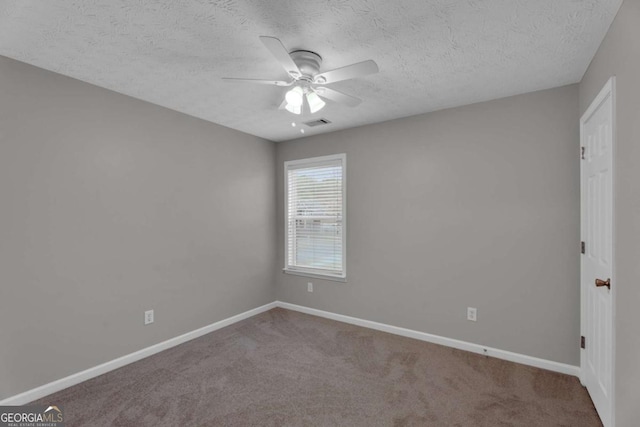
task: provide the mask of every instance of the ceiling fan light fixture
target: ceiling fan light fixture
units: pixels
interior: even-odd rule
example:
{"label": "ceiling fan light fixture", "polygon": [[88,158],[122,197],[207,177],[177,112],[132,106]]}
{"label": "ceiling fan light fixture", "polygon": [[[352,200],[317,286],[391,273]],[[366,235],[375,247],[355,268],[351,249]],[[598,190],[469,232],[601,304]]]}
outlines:
{"label": "ceiling fan light fixture", "polygon": [[296,107],[301,108],[303,103],[303,99],[304,91],[300,86],[296,86],[287,92],[285,98],[288,104],[292,106],[292,107]]}
{"label": "ceiling fan light fixture", "polygon": [[315,92],[311,91],[309,91],[306,95],[307,100],[309,105],[310,111],[312,114],[322,109],[326,104]]}
{"label": "ceiling fan light fixture", "polygon": [[[222,78],[227,82],[246,82],[255,84],[270,85],[289,88],[285,95],[285,100],[279,104],[279,109],[285,109],[293,114],[300,115],[307,112],[305,104],[305,97],[311,114],[318,112],[326,106],[325,99],[352,107],[359,105],[362,100],[333,89],[324,87],[324,85],[356,78],[379,72],[377,64],[372,60],[367,60],[327,71],[321,71],[322,57],[316,52],[300,49],[291,51],[286,48],[278,38],[269,36],[260,36],[259,38],[262,43],[286,72],[290,78],[283,80],[273,80],[245,78]],[[291,123],[294,128],[295,123]]]}

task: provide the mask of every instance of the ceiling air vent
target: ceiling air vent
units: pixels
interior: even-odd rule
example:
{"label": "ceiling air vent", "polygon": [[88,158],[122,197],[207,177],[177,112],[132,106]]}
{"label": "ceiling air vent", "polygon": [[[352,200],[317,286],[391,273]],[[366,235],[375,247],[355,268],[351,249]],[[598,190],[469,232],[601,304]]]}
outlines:
{"label": "ceiling air vent", "polygon": [[329,120],[323,118],[316,120],[303,123],[303,124],[307,126],[312,127],[329,124],[331,123]]}

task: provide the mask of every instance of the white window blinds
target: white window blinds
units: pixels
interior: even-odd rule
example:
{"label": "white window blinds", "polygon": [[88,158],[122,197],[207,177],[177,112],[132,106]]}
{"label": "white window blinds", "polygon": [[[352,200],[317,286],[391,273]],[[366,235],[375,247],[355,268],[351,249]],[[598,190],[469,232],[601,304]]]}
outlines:
{"label": "white window blinds", "polygon": [[346,155],[337,155],[285,162],[285,196],[286,234],[285,238],[286,248],[286,271],[345,278],[345,171]]}

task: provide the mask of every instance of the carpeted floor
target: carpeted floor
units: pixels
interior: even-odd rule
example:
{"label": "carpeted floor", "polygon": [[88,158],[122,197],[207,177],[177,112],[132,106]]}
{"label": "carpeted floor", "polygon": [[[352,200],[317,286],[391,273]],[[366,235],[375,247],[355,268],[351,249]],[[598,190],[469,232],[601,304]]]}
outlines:
{"label": "carpeted floor", "polygon": [[62,405],[67,426],[526,426],[601,426],[593,405],[577,378],[325,319],[277,308],[44,398],[36,403]]}

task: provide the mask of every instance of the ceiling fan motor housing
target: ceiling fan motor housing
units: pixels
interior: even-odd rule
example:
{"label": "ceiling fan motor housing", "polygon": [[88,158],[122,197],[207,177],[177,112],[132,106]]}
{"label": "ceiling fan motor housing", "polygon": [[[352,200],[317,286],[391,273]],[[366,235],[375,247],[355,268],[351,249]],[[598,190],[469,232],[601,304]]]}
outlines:
{"label": "ceiling fan motor housing", "polygon": [[305,50],[298,50],[290,52],[289,54],[299,69],[303,76],[291,76],[298,80],[302,80],[311,83],[313,82],[313,77],[319,72],[322,61],[321,56],[314,52]]}

